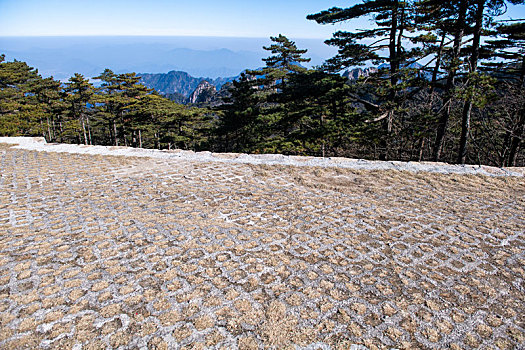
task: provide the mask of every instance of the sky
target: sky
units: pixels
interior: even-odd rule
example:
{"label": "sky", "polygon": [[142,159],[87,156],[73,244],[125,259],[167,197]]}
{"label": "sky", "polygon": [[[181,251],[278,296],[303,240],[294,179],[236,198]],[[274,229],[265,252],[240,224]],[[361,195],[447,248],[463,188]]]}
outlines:
{"label": "sky", "polygon": [[[352,24],[351,28],[348,23],[332,25],[320,25],[312,21],[306,20],[306,16],[333,7],[347,7],[359,2],[359,0],[178,0],[0,0],[0,36],[117,36],[121,35],[134,36],[206,36],[229,37],[267,37],[282,34],[292,38],[328,38],[337,30],[349,30],[359,27],[367,27],[367,19],[360,19]],[[510,8],[510,17],[519,18],[525,17],[525,5]]]}
{"label": "sky", "polygon": [[323,26],[306,19],[306,15],[319,12],[334,6],[345,7],[356,1],[340,0],[215,0],[35,0],[0,0],[0,36],[86,36],[114,35],[197,36],[241,37],[265,37],[274,36],[280,33],[293,38],[328,38],[340,25]]}
{"label": "sky", "polygon": [[[123,70],[143,72],[159,72],[174,69],[212,77],[235,74],[245,68],[257,68],[261,63],[259,58],[251,64],[241,51],[257,52],[262,58],[267,56],[261,46],[269,44],[269,37],[282,34],[296,41],[298,47],[307,49],[312,65],[318,65],[336,53],[336,49],[322,43],[338,30],[349,31],[372,26],[368,18],[332,25],[321,25],[306,19],[307,15],[334,7],[349,7],[363,0],[99,0],[0,0],[0,51],[6,54],[6,58],[23,60],[40,69],[41,74],[68,77],[73,71],[88,74],[109,66],[116,70]],[[197,70],[190,62],[179,63],[164,51],[178,48],[197,50],[218,50],[224,48],[235,51],[240,61],[233,67],[234,59],[214,59],[201,65],[214,71]],[[525,18],[525,5],[511,7],[503,18]],[[161,60],[169,60],[171,65]]]}

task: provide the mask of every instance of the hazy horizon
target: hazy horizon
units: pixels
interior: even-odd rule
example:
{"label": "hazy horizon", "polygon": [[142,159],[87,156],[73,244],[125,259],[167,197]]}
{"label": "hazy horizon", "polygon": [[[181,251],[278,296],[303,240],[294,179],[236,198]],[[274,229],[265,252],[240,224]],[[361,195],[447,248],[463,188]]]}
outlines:
{"label": "hazy horizon", "polygon": [[282,34],[297,41],[298,47],[308,49],[313,65],[319,65],[336,51],[322,44],[340,26],[322,26],[306,19],[306,15],[321,11],[333,6],[344,6],[348,0],[318,0],[249,2],[202,0],[199,4],[189,1],[152,0],[147,2],[140,0],[67,0],[2,0],[0,4],[0,52],[6,53],[7,58],[21,60],[38,69],[41,74],[63,80],[77,72],[89,77],[97,75],[107,67],[117,72],[164,73],[173,70],[185,71],[193,76],[213,78],[238,75],[242,70],[265,66],[261,59],[269,55],[261,47],[270,44],[269,37]]}
{"label": "hazy horizon", "polygon": [[[8,60],[16,59],[21,60],[38,69],[43,76],[52,76],[63,81],[77,72],[89,77],[99,75],[106,67],[118,72],[165,73],[171,70],[185,71],[193,76],[213,78],[238,75],[243,69],[253,69],[264,65],[261,59],[269,55],[262,47],[270,44],[269,37],[282,34],[295,41],[300,49],[309,49],[305,56],[312,59],[308,67],[319,65],[337,53],[337,49],[323,44],[336,31],[352,31],[358,28],[369,28],[375,25],[367,16],[333,25],[321,25],[306,19],[307,15],[334,7],[347,7],[361,2],[357,0],[303,0],[252,2],[202,0],[198,5],[189,1],[152,0],[147,2],[140,0],[67,0],[0,0],[0,53],[5,53]],[[501,20],[525,16],[524,6],[510,5]]]}
{"label": "hazy horizon", "polygon": [[[270,44],[270,38],[171,36],[26,36],[22,37],[0,37],[0,53],[5,53],[7,61],[15,59],[26,62],[31,66],[38,69],[40,74],[45,77],[51,76],[60,80],[66,80],[75,73],[80,73],[87,77],[98,76],[106,67],[120,73],[126,72],[147,73],[166,73],[172,70],[184,71],[195,77],[213,78],[235,76],[245,69],[252,69],[264,66],[263,58],[270,54],[261,47]],[[305,56],[313,59],[308,66],[318,65],[336,52],[335,48],[325,45],[321,39],[291,39],[296,41],[298,47],[309,49]]]}

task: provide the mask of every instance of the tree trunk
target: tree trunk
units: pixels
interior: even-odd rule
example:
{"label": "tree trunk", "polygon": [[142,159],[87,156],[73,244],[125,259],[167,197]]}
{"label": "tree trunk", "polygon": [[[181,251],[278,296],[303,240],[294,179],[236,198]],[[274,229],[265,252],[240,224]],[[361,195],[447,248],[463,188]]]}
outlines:
{"label": "tree trunk", "polygon": [[52,119],[52,136],[53,136],[52,140],[55,141],[56,141],[57,136],[56,127],[55,119],[53,117]]}
{"label": "tree trunk", "polygon": [[89,117],[86,117],[87,128],[88,132],[88,139],[89,145],[92,145],[92,137],[90,125],[89,121]]}
{"label": "tree trunk", "polygon": [[49,117],[50,116],[46,116],[47,128],[48,137],[48,141],[51,142],[52,139],[51,128]]}
{"label": "tree trunk", "polygon": [[466,160],[467,151],[468,135],[470,131],[470,120],[472,108],[472,100],[470,99],[465,102],[463,109],[462,116],[462,127],[461,132],[460,145],[457,162],[459,164],[465,164]]}
{"label": "tree trunk", "polygon": [[388,101],[390,105],[387,107],[391,110],[387,110],[388,116],[383,122],[382,126],[384,134],[380,142],[380,149],[379,160],[388,160],[389,136],[391,130],[393,115],[393,109],[395,104],[396,94],[396,87],[398,79],[397,75],[399,67],[399,61],[397,43],[399,7],[399,0],[394,0],[392,7],[392,18],[389,39],[389,52],[390,74],[390,80],[391,86]]}
{"label": "tree trunk", "polygon": [[[476,74],[479,57],[481,33],[483,22],[483,16],[486,0],[477,0],[476,21],[474,29],[474,34],[472,48],[472,55],[470,61],[470,72]],[[468,140],[468,136],[470,132],[470,124],[471,114],[473,103],[471,96],[465,103],[464,105],[462,117],[462,127],[458,160],[458,164],[465,164],[467,152]]]}
{"label": "tree trunk", "polygon": [[439,48],[437,53],[435,66],[433,70],[431,83],[430,98],[431,104],[432,104],[434,97],[435,93],[435,89],[437,81],[437,77],[439,72],[439,68],[440,68],[443,51],[446,37],[446,33],[444,32],[443,32]]}
{"label": "tree trunk", "polygon": [[419,162],[421,162],[423,158],[424,149],[425,145],[425,139],[423,136],[420,140],[419,148],[418,161]]}
{"label": "tree trunk", "polygon": [[160,150],[160,139],[158,133],[156,133],[154,134],[156,146],[154,147]]}
{"label": "tree trunk", "polygon": [[390,30],[389,41],[390,78],[392,87],[396,86],[397,80],[397,73],[399,65],[397,47],[398,16],[399,4],[399,0],[394,0],[392,8],[392,21]]}
{"label": "tree trunk", "polygon": [[512,138],[509,155],[509,160],[508,165],[512,167],[516,165],[517,156],[520,144],[525,133],[525,108],[522,108],[521,114],[516,130]]}
{"label": "tree trunk", "polygon": [[45,130],[43,123],[43,122],[42,118],[39,118],[40,125],[42,136],[43,137],[45,138],[46,137]]}
{"label": "tree trunk", "polygon": [[63,132],[63,128],[62,121],[59,122],[60,138],[60,143],[64,142],[63,141],[63,136],[62,138]]}
{"label": "tree trunk", "polygon": [[141,135],[141,131],[139,128],[138,132],[139,140],[139,148],[142,148],[142,140]]}
{"label": "tree trunk", "polygon": [[[520,144],[525,134],[525,106],[523,106],[521,112],[520,116],[516,130],[513,134],[510,149],[508,166],[516,166],[517,156]],[[525,79],[525,55],[522,60],[522,64],[521,68],[519,84],[519,91],[522,92],[524,87]]]}
{"label": "tree trunk", "polygon": [[521,65],[520,80],[520,89],[523,89],[523,83],[525,83],[525,55],[524,55],[521,61]]}
{"label": "tree trunk", "polygon": [[126,146],[127,148],[128,144],[126,134],[126,130],[124,116],[122,112],[121,111],[120,116],[121,126],[122,134],[124,141],[124,146]]}
{"label": "tree trunk", "polygon": [[[434,67],[432,71],[432,76],[430,84],[429,97],[429,101],[427,106],[427,110],[428,116],[432,114],[435,99],[437,95],[435,91],[437,83],[438,76],[444,49],[446,36],[446,34],[443,30],[438,50],[436,54],[436,62]],[[424,127],[424,131],[423,135],[420,139],[418,149],[418,160],[420,163],[423,159],[424,152],[424,148],[426,143],[426,137],[428,137],[430,132],[428,127]]]}
{"label": "tree trunk", "polygon": [[115,119],[112,120],[113,126],[114,141],[114,145],[117,146],[119,145],[119,142],[117,134],[117,128]]}
{"label": "tree trunk", "polygon": [[84,118],[83,116],[80,117],[82,126],[83,133],[84,143],[86,146],[88,143],[86,130]]}
{"label": "tree trunk", "polygon": [[499,166],[502,167],[508,166],[509,163],[507,155],[510,148],[511,138],[511,132],[507,131],[504,138],[502,150],[499,156]]}
{"label": "tree trunk", "polygon": [[434,161],[439,161],[444,143],[445,136],[450,116],[452,99],[453,96],[452,89],[453,88],[458,67],[457,67],[463,39],[465,27],[465,23],[467,7],[467,0],[461,0],[458,17],[456,23],[456,29],[453,46],[453,54],[451,60],[451,64],[444,93],[445,97],[443,104],[443,111],[439,120],[436,136],[436,140],[434,148],[433,157]]}
{"label": "tree trunk", "polygon": [[[322,150],[322,157],[325,158],[325,140],[324,125],[324,121],[325,117],[324,114],[321,114],[320,121],[320,125],[323,135],[321,150]],[[302,128],[302,123],[301,125],[301,130]]]}

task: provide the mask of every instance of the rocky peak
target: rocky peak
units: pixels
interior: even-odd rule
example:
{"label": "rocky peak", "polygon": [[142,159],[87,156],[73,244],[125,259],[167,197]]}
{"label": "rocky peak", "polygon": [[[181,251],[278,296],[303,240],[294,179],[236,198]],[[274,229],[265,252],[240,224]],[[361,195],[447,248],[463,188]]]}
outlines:
{"label": "rocky peak", "polygon": [[206,80],[202,80],[199,84],[195,90],[191,94],[188,99],[188,103],[194,104],[207,102],[212,99],[212,98],[217,92],[216,87]]}
{"label": "rocky peak", "polygon": [[348,70],[343,73],[343,77],[345,77],[349,79],[350,80],[357,80],[362,77],[367,77],[371,75],[372,74],[377,73],[378,69],[374,67],[369,67],[367,68],[357,68],[350,70]]}

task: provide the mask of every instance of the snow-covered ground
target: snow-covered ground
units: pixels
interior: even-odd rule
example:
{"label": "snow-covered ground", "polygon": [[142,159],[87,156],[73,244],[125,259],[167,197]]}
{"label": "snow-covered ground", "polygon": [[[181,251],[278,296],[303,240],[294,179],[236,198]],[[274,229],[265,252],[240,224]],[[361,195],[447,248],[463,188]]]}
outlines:
{"label": "snow-covered ground", "polygon": [[191,161],[253,164],[286,165],[297,166],[333,167],[366,170],[396,170],[416,172],[428,172],[448,174],[452,173],[461,174],[475,174],[491,176],[515,176],[524,177],[525,169],[521,168],[514,168],[510,169],[475,165],[455,165],[443,163],[429,162],[374,161],[336,157],[323,158],[319,157],[289,156],[278,154],[264,154],[258,155],[250,154],[198,152],[179,150],[161,150],[108,146],[94,146],[47,143],[43,137],[0,137],[0,143],[15,144],[14,148],[39,151],[97,155],[147,157],[161,159],[179,159]]}

